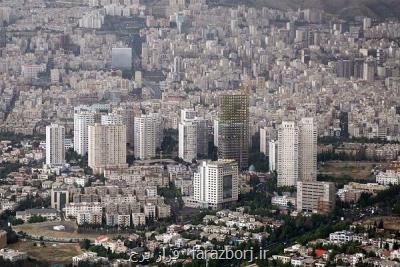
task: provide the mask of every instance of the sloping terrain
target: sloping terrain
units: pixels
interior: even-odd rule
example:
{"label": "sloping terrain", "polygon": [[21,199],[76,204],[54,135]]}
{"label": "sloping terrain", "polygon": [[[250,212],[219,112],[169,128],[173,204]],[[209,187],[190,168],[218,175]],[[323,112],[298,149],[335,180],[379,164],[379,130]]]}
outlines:
{"label": "sloping terrain", "polygon": [[240,4],[257,7],[263,7],[263,6],[285,10],[290,9],[295,10],[299,8],[316,8],[321,9],[329,13],[336,14],[345,18],[353,18],[356,16],[368,16],[382,19],[396,17],[400,17],[400,0],[209,0],[217,4],[228,5],[230,6]]}

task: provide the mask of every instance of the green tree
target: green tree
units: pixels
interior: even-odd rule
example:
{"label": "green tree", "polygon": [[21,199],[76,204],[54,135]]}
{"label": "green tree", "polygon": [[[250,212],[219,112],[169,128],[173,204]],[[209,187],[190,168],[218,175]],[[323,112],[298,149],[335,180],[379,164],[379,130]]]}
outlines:
{"label": "green tree", "polygon": [[24,222],[23,220],[18,218],[17,220],[14,216],[12,219],[10,219],[11,224],[14,225],[20,225],[24,223]]}
{"label": "green tree", "polygon": [[79,244],[81,249],[89,250],[87,249],[89,249],[91,244],[90,240],[86,239],[84,239],[80,241]]}
{"label": "green tree", "polygon": [[393,209],[393,212],[398,215],[400,214],[400,199],[398,200],[397,201]]}
{"label": "green tree", "polygon": [[46,221],[46,218],[41,216],[42,215],[33,215],[33,216],[29,218],[28,222],[31,223],[37,223]]}

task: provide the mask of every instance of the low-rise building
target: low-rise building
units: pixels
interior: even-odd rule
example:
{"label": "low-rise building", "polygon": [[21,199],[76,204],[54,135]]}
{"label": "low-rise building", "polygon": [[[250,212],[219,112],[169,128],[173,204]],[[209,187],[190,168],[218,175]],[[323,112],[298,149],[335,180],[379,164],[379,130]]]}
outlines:
{"label": "low-rise building", "polygon": [[378,184],[385,185],[396,185],[400,184],[400,172],[396,170],[389,169],[384,172],[379,172],[376,176],[376,181]]}
{"label": "low-rise building", "polygon": [[3,248],[5,249],[0,249],[0,257],[1,257],[5,260],[10,260],[8,261],[14,262],[27,259],[27,253],[18,251],[18,250],[9,249]]}
{"label": "low-rise building", "polygon": [[274,205],[281,207],[285,207],[286,208],[290,206],[295,207],[296,203],[296,199],[295,197],[283,196],[273,196],[271,200],[271,204]]}
{"label": "low-rise building", "polygon": [[6,247],[7,245],[7,232],[3,230],[1,230],[0,233],[0,249],[2,249]]}
{"label": "low-rise building", "polygon": [[16,218],[19,219],[24,220],[22,221],[27,222],[34,216],[40,216],[44,218],[49,221],[57,220],[60,219],[58,211],[55,209],[50,208],[48,209],[30,209],[23,211],[17,211],[16,214]]}
{"label": "low-rise building", "polygon": [[169,205],[165,204],[159,204],[161,205],[157,205],[157,217],[161,219],[170,217],[171,213],[171,207]]}
{"label": "low-rise building", "polygon": [[154,204],[150,203],[146,203],[144,206],[144,213],[147,219],[148,218],[156,218],[156,206]]}
{"label": "low-rise building", "polygon": [[70,203],[64,208],[65,214],[67,218],[71,217],[76,218],[78,214],[78,213],[82,212],[91,213],[102,213],[102,209],[103,209],[100,202],[96,202],[88,203],[84,202],[82,203]]}
{"label": "low-rise building", "polygon": [[129,227],[131,224],[131,218],[129,214],[122,214],[118,215],[118,226],[121,227]]}
{"label": "low-rise building", "polygon": [[102,212],[93,212],[81,211],[77,213],[76,220],[78,225],[91,224],[98,224],[98,225],[102,224]]}
{"label": "low-rise building", "polygon": [[98,254],[94,252],[86,252],[82,254],[77,256],[72,257],[72,262],[73,266],[79,266],[79,262],[98,263],[104,263],[104,264],[108,262],[108,259],[104,257],[100,257],[96,255]]}
{"label": "low-rise building", "polygon": [[365,236],[363,235],[355,234],[354,232],[350,231],[340,231],[332,233],[329,236],[329,241],[337,244],[349,242],[353,241],[362,242],[365,238]]}
{"label": "low-rise building", "polygon": [[146,223],[146,215],[143,213],[132,213],[132,224],[134,227],[142,225],[145,225]]}
{"label": "low-rise building", "polygon": [[387,189],[388,187],[389,186],[379,184],[377,183],[370,183],[364,184],[352,182],[348,183],[350,184],[344,185],[344,187],[343,188],[338,190],[337,194],[342,201],[345,202],[353,203],[357,202],[360,197],[362,193],[366,193],[370,194],[375,195],[379,192]]}
{"label": "low-rise building", "polygon": [[325,213],[330,212],[334,208],[335,204],[336,197],[335,193],[335,187],[334,183],[329,182],[309,181],[297,181],[297,211],[303,211],[319,213]]}

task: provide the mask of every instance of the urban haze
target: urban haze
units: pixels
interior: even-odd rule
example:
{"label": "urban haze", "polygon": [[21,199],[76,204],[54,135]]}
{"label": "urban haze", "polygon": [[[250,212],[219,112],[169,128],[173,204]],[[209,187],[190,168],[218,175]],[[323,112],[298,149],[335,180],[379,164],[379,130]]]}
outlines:
{"label": "urban haze", "polygon": [[4,0],[0,0],[0,267],[92,267],[157,266],[186,267],[290,267],[400,267],[400,0]]}

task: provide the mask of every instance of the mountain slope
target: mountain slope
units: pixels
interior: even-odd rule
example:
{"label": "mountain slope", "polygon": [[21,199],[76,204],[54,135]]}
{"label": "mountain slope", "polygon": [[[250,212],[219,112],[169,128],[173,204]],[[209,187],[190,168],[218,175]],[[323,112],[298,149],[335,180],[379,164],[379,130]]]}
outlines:
{"label": "mountain slope", "polygon": [[299,8],[316,8],[321,9],[329,13],[336,14],[345,18],[353,18],[356,16],[368,16],[382,19],[396,17],[400,17],[400,0],[213,0],[223,5],[233,5],[242,4],[257,7],[263,7],[263,6],[285,10],[290,9],[295,10]]}

